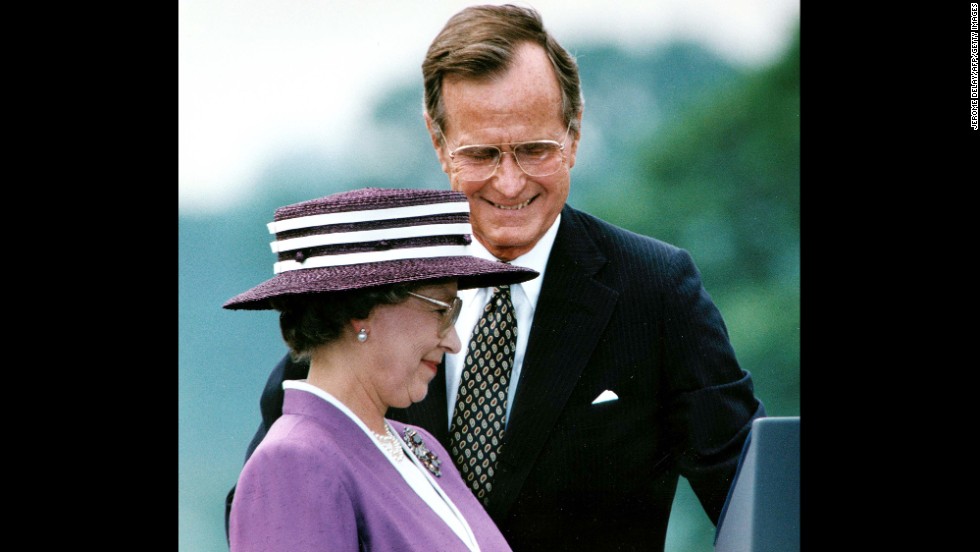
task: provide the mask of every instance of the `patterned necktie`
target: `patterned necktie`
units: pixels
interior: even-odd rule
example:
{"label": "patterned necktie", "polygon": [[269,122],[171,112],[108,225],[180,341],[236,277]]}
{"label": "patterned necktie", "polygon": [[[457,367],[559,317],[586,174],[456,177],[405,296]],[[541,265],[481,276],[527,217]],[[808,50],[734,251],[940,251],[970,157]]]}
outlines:
{"label": "patterned necktie", "polygon": [[494,472],[506,422],[507,397],[511,370],[514,361],[517,337],[516,319],[508,285],[496,288],[473,332],[465,359],[450,428],[451,454],[464,479],[479,500],[487,504],[492,485]]}

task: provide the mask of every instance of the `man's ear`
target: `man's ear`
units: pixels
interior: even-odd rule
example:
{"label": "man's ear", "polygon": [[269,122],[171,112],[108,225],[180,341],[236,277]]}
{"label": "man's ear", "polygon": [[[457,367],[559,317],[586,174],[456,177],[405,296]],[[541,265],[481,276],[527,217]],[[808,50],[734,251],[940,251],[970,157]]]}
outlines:
{"label": "man's ear", "polygon": [[577,150],[581,136],[581,132],[582,128],[581,124],[582,120],[582,114],[581,110],[578,116],[577,115],[579,132],[575,134],[574,140],[571,143],[566,156],[568,161],[568,167],[569,171],[573,166],[574,168],[577,152]]}
{"label": "man's ear", "polygon": [[441,138],[441,134],[428,113],[424,113],[425,124],[430,136],[431,141],[441,166],[444,173],[450,176],[451,164],[451,160],[443,145]]}

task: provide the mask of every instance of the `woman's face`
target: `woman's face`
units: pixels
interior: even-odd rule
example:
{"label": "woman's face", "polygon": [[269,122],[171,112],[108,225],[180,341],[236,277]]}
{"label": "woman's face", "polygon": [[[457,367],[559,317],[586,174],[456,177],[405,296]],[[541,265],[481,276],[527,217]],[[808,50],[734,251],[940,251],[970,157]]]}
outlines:
{"label": "woman's face", "polygon": [[[447,309],[417,297],[409,296],[405,301],[394,305],[380,305],[374,308],[368,320],[370,326],[369,339],[365,344],[371,344],[372,367],[376,367],[371,375],[373,385],[381,402],[390,407],[404,408],[424,399],[428,392],[429,383],[434,378],[446,352],[457,353],[461,348],[460,340],[453,325],[443,332],[442,321]],[[417,288],[412,292],[449,304],[456,298],[457,286],[455,282],[435,284]]]}

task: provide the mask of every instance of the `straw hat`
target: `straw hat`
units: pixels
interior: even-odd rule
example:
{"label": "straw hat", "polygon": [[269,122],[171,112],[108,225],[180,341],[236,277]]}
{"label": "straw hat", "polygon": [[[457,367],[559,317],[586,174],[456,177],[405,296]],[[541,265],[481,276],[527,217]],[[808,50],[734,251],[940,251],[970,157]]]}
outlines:
{"label": "straw hat", "polygon": [[416,283],[449,278],[457,279],[459,289],[486,287],[523,282],[539,276],[534,270],[474,257],[467,253],[472,231],[469,221],[469,203],[462,193],[446,190],[364,188],[331,195],[278,208],[268,229],[276,238],[270,245],[277,257],[272,278],[226,301],[223,308],[258,310],[273,308],[268,301],[272,297],[342,291],[394,284]]}

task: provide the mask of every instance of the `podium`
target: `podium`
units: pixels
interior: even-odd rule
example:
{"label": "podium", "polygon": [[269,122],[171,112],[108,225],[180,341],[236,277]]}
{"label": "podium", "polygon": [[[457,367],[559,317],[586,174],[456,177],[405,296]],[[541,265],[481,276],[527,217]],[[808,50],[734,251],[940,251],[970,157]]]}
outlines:
{"label": "podium", "polygon": [[769,417],[756,419],[744,446],[735,477],[717,524],[714,552],[796,552],[800,550],[800,485],[799,481],[800,441],[800,417]]}

